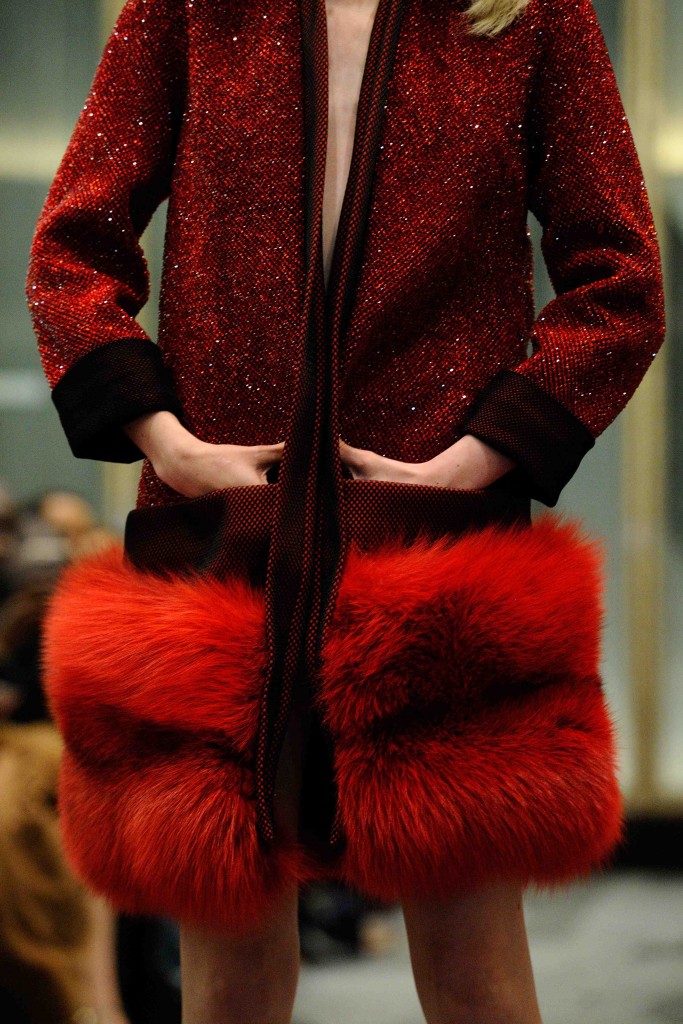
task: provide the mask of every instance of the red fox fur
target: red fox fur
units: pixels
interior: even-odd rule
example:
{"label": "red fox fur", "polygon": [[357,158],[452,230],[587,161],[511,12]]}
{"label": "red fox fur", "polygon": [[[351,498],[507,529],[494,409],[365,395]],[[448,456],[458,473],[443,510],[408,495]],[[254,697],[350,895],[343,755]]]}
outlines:
{"label": "red fox fur", "polygon": [[334,738],[338,801],[348,844],[334,868],[320,866],[302,846],[282,841],[266,853],[258,843],[255,825],[254,752],[259,702],[266,666],[264,592],[239,578],[225,582],[196,574],[170,578],[139,571],[126,561],[118,544],[67,566],[57,585],[44,623],[43,673],[50,704],[65,741],[59,800],[65,849],[80,877],[120,908],[236,931],[264,917],[283,888],[332,873],[371,897],[390,902],[409,895],[441,895],[502,878],[544,888],[567,883],[607,864],[623,834],[623,806],[617,779],[615,735],[599,672],[602,619],[602,551],[577,522],[545,512],[529,531],[493,525],[468,535],[391,543],[370,552],[351,546],[322,654],[319,705]]}

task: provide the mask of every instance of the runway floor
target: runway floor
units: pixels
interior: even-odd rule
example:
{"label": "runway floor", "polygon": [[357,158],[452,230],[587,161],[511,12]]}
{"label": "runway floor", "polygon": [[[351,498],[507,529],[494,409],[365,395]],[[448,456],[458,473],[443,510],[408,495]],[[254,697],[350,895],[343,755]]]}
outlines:
{"label": "runway floor", "polygon": [[[555,895],[526,894],[525,914],[535,978],[544,1024],[683,1024],[683,876],[618,871],[572,886]],[[358,960],[303,966],[295,1006],[295,1024],[423,1024],[424,1020],[414,987],[401,911],[399,907],[385,916],[397,939],[388,951]]]}

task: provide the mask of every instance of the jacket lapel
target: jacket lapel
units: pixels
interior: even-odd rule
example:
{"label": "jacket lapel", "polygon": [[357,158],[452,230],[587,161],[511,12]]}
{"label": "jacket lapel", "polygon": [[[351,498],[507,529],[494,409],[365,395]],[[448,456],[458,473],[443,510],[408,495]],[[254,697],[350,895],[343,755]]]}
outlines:
{"label": "jacket lapel", "polygon": [[[269,644],[269,667],[261,704],[257,760],[257,796],[258,826],[262,840],[273,840],[275,776],[293,699],[310,701],[322,638],[342,571],[346,546],[343,516],[343,480],[338,448],[338,351],[353,305],[372,194],[373,171],[382,138],[383,110],[406,0],[379,0],[362,80],[350,170],[340,215],[327,294],[324,283],[322,248],[322,213],[328,126],[328,51],[325,0],[299,0],[305,148],[303,346],[292,419],[278,476],[278,498],[271,538],[266,586],[267,633]],[[340,837],[333,827],[328,841],[333,845]],[[326,833],[331,817],[329,807],[322,828]]]}

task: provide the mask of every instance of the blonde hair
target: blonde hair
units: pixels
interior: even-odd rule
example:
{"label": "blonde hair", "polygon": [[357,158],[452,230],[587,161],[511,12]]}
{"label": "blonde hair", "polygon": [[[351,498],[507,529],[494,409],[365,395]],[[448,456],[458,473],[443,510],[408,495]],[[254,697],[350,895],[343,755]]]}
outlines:
{"label": "blonde hair", "polygon": [[474,35],[495,35],[512,23],[515,19],[528,5],[529,0],[473,0],[465,12],[470,20],[468,33]]}

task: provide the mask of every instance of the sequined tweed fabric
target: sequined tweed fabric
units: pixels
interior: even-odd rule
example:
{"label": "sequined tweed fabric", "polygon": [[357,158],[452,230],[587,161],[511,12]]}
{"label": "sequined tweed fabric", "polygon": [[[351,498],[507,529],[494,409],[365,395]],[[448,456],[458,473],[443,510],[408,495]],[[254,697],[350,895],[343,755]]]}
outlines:
{"label": "sequined tweed fabric", "polygon": [[[346,442],[403,461],[427,460],[470,431],[517,458],[532,496],[552,504],[590,445],[628,402],[663,340],[664,321],[659,253],[643,176],[599,25],[590,0],[532,0],[512,25],[493,39],[469,35],[464,4],[451,0],[407,0],[386,101],[357,289],[340,355],[340,428]],[[304,269],[304,146],[300,19],[297,0],[129,0],[108,45],[37,228],[27,290],[46,373],[52,386],[63,380],[60,409],[78,454],[127,461],[142,457],[118,428],[135,413],[178,404],[188,428],[203,439],[247,444],[277,442],[287,435],[302,350]],[[133,318],[147,297],[147,273],[137,239],[159,201],[170,194],[158,344],[171,380],[142,345],[147,335]],[[543,224],[543,251],[557,295],[534,320],[528,208]],[[157,479],[148,460],[143,461],[138,502],[143,505],[177,501],[179,496]],[[79,367],[79,360],[107,344],[118,351]]]}

